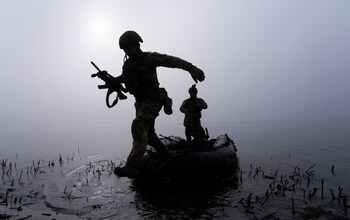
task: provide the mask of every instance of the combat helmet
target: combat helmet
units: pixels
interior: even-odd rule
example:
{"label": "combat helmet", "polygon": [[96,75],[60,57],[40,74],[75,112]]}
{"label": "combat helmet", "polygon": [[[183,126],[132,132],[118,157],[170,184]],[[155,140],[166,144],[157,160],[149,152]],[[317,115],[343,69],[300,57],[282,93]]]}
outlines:
{"label": "combat helmet", "polygon": [[196,87],[196,84],[194,84],[190,87],[192,88],[189,88],[188,92],[191,93],[197,93],[198,91]]}
{"label": "combat helmet", "polygon": [[139,42],[143,42],[142,38],[139,35],[139,34],[134,31],[129,30],[129,31],[124,32],[120,37],[119,39],[119,43],[120,49],[124,49],[129,48],[136,45],[139,46]]}

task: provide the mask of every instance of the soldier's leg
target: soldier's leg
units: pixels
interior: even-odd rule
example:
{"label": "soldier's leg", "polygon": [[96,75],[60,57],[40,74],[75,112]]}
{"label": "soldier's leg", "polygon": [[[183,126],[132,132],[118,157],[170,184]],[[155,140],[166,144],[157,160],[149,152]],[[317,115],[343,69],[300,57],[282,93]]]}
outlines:
{"label": "soldier's leg", "polygon": [[201,124],[199,119],[197,120],[193,120],[193,129],[194,141],[197,143],[201,142],[202,140],[201,136],[202,137],[202,135],[201,135],[202,129]]}
{"label": "soldier's leg", "polygon": [[203,127],[201,125],[200,131],[201,129],[200,135],[201,133],[201,140],[206,140],[207,138],[206,137],[206,133]]}
{"label": "soldier's leg", "polygon": [[191,141],[192,132],[191,125],[190,127],[189,125],[185,127],[185,133],[187,142],[190,143]]}
{"label": "soldier's leg", "polygon": [[[155,131],[155,117],[150,123],[150,125],[148,129],[148,144],[156,149],[161,156],[163,157],[167,157],[169,154],[168,150],[167,149],[163,143],[160,140],[158,136]],[[159,103],[159,107],[155,102],[152,108],[154,109],[154,110],[159,112],[160,111],[162,107],[162,103]]]}
{"label": "soldier's leg", "polygon": [[156,149],[161,156],[163,157],[167,157],[169,154],[168,150],[165,146],[160,140],[156,133],[155,134],[154,124],[154,120],[148,131],[148,144]]}
{"label": "soldier's leg", "polygon": [[142,160],[142,158],[145,152],[147,144],[147,129],[148,131],[147,123],[139,118],[135,118],[132,123],[131,129],[132,133],[133,141],[133,146],[131,151],[127,159],[127,165],[130,165],[137,168],[140,168]]}
{"label": "soldier's leg", "polygon": [[185,129],[186,140],[189,145],[191,142],[192,129],[191,128],[191,122],[190,118],[186,117],[185,117],[183,125],[184,125]]}
{"label": "soldier's leg", "polygon": [[144,103],[135,103],[136,111],[136,118],[133,120],[131,129],[133,140],[133,146],[131,151],[127,159],[127,165],[130,165],[139,168],[142,166],[142,159],[145,152],[148,141],[148,137],[149,131],[154,125],[155,118],[157,117],[159,112],[161,108],[161,103],[155,102],[148,102]]}

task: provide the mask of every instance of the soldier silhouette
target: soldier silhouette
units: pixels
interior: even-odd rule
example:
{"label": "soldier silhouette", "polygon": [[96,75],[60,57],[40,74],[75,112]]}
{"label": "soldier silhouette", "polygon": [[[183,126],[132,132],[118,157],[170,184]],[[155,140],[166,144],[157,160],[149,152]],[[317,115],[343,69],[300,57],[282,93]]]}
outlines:
{"label": "soldier silhouette", "polygon": [[198,90],[197,89],[195,83],[188,91],[191,97],[185,100],[184,100],[180,108],[180,111],[185,114],[184,122],[186,139],[188,144],[191,144],[191,139],[193,135],[195,145],[199,144],[201,142],[205,139],[205,133],[200,120],[201,116],[201,112],[203,109],[207,109],[207,103],[202,99],[197,97]]}
{"label": "soldier silhouette", "polygon": [[178,68],[189,72],[195,82],[202,81],[206,78],[203,71],[190,63],[180,58],[164,54],[153,52],[143,52],[139,46],[143,41],[141,37],[134,31],[127,31],[119,37],[119,47],[125,52],[124,63],[122,69],[122,74],[116,78],[117,82],[124,83],[127,91],[135,97],[135,102],[136,116],[131,125],[131,131],[133,139],[133,145],[124,167],[117,167],[113,172],[119,176],[126,176],[130,178],[134,178],[140,175],[139,171],[142,167],[142,159],[148,144],[157,150],[161,158],[167,158],[169,153],[166,148],[160,140],[155,132],[155,120],[164,105],[164,111],[168,114],[172,114],[171,105],[171,99],[168,97],[165,89],[159,87],[156,68],[159,67]]}

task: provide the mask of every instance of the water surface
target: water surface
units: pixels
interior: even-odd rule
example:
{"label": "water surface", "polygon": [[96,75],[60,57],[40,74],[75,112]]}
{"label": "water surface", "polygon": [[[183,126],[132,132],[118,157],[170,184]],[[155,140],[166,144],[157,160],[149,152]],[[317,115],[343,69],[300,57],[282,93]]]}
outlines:
{"label": "water surface", "polygon": [[116,177],[112,172],[114,167],[123,163],[130,149],[131,137],[128,129],[116,126],[91,126],[7,129],[1,133],[0,159],[2,163],[2,178],[0,192],[0,214],[11,215],[15,218],[26,217],[47,219],[48,218],[65,219],[66,217],[80,219],[157,219],[161,218],[180,219],[214,218],[223,219],[261,219],[265,217],[273,219],[309,218],[320,219],[346,219],[349,204],[346,200],[350,189],[350,162],[348,161],[350,138],[348,134],[350,123],[343,121],[329,121],[295,122],[238,122],[214,124],[207,126],[210,132],[211,138],[227,133],[236,143],[240,160],[240,170],[236,179],[223,185],[215,186],[204,184],[194,188],[167,188],[140,184],[129,179]]}

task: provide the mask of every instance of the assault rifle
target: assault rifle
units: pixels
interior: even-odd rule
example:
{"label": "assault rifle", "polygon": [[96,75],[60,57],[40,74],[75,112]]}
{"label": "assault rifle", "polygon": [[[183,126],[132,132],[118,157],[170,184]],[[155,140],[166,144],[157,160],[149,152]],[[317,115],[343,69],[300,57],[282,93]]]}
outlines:
{"label": "assault rifle", "polygon": [[[92,78],[97,77],[104,81],[106,83],[103,85],[98,85],[98,88],[101,89],[109,89],[107,90],[106,99],[106,104],[108,108],[110,108],[114,107],[117,103],[119,99],[122,100],[128,99],[127,98],[127,97],[124,93],[128,92],[127,91],[121,84],[121,83],[116,80],[116,78],[111,75],[106,72],[108,71],[101,71],[91,60],[91,64],[98,70],[98,73],[94,74],[91,75]],[[113,92],[117,92],[117,94],[116,98],[110,106],[109,100],[109,97]]]}

